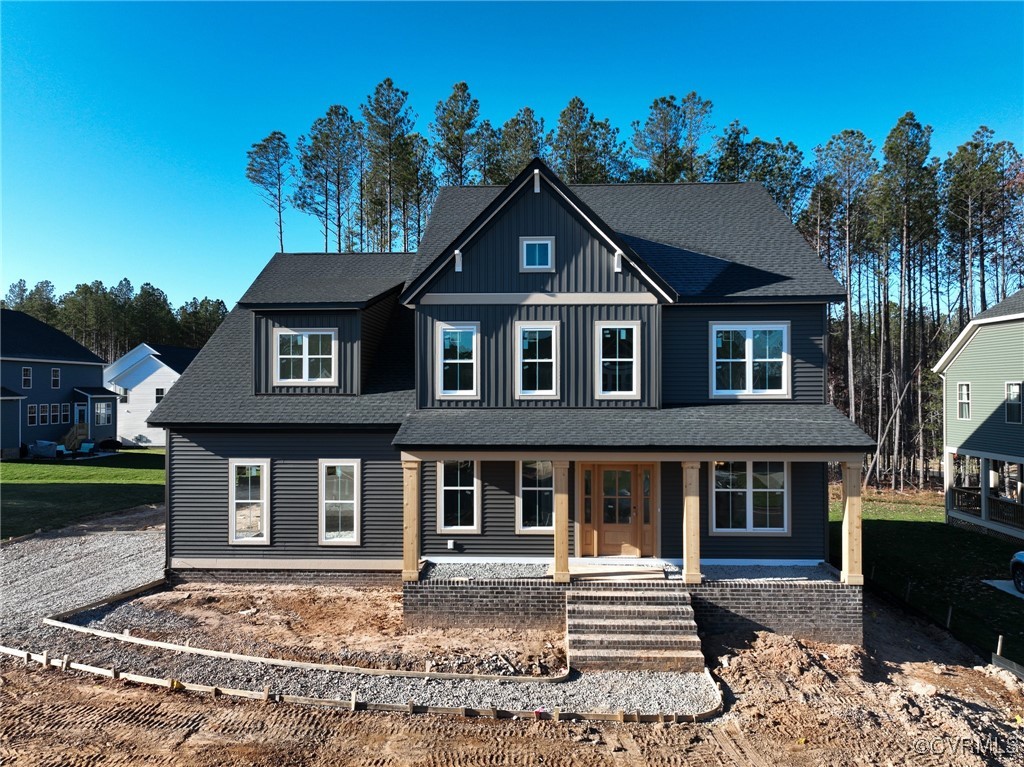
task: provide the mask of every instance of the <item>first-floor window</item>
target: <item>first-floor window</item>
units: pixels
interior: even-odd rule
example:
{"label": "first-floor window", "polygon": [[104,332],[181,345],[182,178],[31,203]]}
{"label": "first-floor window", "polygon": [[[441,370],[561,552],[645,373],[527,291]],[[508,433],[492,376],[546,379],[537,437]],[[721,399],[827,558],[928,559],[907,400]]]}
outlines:
{"label": "first-floor window", "polygon": [[597,367],[596,374],[597,398],[635,398],[639,396],[640,322],[598,322],[595,327]]}
{"label": "first-floor window", "polygon": [[714,487],[712,517],[714,532],[784,532],[788,531],[787,518],[787,500],[786,463],[781,461],[718,461],[713,464],[714,476]]}
{"label": "first-floor window", "polygon": [[60,405],[56,403],[50,405],[50,420],[52,424],[60,424]]}
{"label": "first-floor window", "polygon": [[520,464],[519,487],[519,515],[517,532],[551,532],[553,528],[554,500],[553,465],[551,461],[524,460]]}
{"label": "first-floor window", "polygon": [[48,425],[49,421],[49,407],[45,404],[39,405],[39,425],[43,426]]}
{"label": "first-floor window", "polygon": [[61,407],[61,419],[62,423],[66,424],[70,423],[71,408],[70,403],[62,403],[60,407]]}
{"label": "first-floor window", "polygon": [[165,393],[165,388],[155,388],[155,401],[158,405],[164,397]]}
{"label": "first-floor window", "polygon": [[270,464],[269,459],[230,459],[229,464],[230,475],[229,498],[229,542],[233,544],[269,544],[269,486]]}
{"label": "first-floor window", "polygon": [[475,462],[471,460],[447,460],[438,463],[438,483],[439,519],[438,532],[450,531],[473,532],[480,532],[479,497]]}
{"label": "first-floor window", "polygon": [[109,426],[112,422],[112,402],[96,402],[95,407],[94,422],[96,426]]}
{"label": "first-floor window", "polygon": [[51,368],[51,388],[55,389],[59,389],[61,385],[61,370],[59,367]]}
{"label": "first-floor window", "polygon": [[33,426],[37,425],[37,406],[33,404],[27,406],[27,426]]}
{"label": "first-floor window", "polygon": [[957,416],[959,420],[970,420],[971,416],[971,406],[970,383],[959,383],[957,386]]}
{"label": "first-floor window", "polygon": [[320,543],[326,545],[359,545],[360,535],[360,460],[334,460],[322,459],[319,464],[320,468]]}
{"label": "first-floor window", "polygon": [[1021,382],[1008,382],[1005,386],[1005,419],[1007,423],[1014,423],[1018,424],[1022,423],[1022,386]]}

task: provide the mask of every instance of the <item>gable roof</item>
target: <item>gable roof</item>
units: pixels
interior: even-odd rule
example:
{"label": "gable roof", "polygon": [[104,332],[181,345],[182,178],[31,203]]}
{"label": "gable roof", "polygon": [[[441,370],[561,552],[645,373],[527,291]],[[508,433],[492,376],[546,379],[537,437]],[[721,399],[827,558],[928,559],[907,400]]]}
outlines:
{"label": "gable roof", "polygon": [[[574,196],[581,208],[592,213],[609,231],[626,255],[652,270],[656,278],[675,292],[680,302],[765,300],[794,300],[837,301],[845,299],[845,291],[761,185],[755,182],[717,183],[564,185],[537,159],[517,178],[519,186],[536,168],[548,174],[543,177]],[[451,254],[457,244],[509,197],[517,181],[507,186],[446,187],[440,191],[412,267],[403,300],[429,279],[431,267]]]}
{"label": "gable roof", "polygon": [[1024,320],[1024,288],[1018,291],[992,307],[978,314],[968,323],[932,369],[932,371],[940,374],[944,372],[981,326],[1005,321]]}
{"label": "gable roof", "polygon": [[401,253],[277,253],[264,268],[239,301],[242,306],[267,308],[293,305],[330,307],[357,308],[364,306],[375,298],[403,284],[407,278],[414,254]]}
{"label": "gable roof", "polygon": [[74,362],[92,364],[103,364],[103,360],[98,356],[61,331],[22,312],[2,308],[0,312],[0,357],[7,359],[33,359],[60,362]]}
{"label": "gable roof", "polygon": [[158,355],[160,363],[161,362],[178,374],[182,374],[189,365],[199,353],[199,349],[151,343],[147,345]]}

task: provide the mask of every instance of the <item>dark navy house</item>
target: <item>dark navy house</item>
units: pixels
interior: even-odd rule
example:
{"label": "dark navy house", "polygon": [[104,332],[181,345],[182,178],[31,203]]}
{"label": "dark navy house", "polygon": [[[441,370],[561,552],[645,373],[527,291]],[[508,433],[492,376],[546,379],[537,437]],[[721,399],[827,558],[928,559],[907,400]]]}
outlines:
{"label": "dark navy house", "polygon": [[760,185],[756,183],[565,185],[538,159],[506,187],[445,188],[439,193],[418,254],[277,254],[149,420],[168,431],[168,568],[175,573],[244,571],[280,579],[288,573],[384,571],[415,584],[425,562],[548,562],[553,584],[571,581],[573,568],[600,561],[663,560],[681,567],[683,584],[701,584],[703,566],[817,565],[828,558],[827,463],[838,462],[844,470],[843,570],[835,579],[837,588],[861,585],[860,470],[871,440],[826,400],[827,311],[845,292]]}

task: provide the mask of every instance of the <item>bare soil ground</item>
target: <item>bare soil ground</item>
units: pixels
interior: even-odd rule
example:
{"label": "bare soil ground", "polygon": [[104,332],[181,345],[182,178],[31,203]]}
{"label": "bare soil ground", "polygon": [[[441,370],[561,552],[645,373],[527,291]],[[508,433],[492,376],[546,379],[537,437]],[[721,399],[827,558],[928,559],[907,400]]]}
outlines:
{"label": "bare soil ground", "polygon": [[190,584],[135,599],[115,608],[94,626],[118,632],[130,627],[134,635],[153,639],[252,655],[365,667],[423,671],[427,668],[441,672],[530,675],[545,675],[565,670],[566,663],[563,634],[551,631],[492,629],[406,629],[403,625],[401,588],[358,589],[333,586],[276,586],[271,589],[248,585]]}
{"label": "bare soil ground", "polygon": [[664,726],[542,722],[358,713],[241,701],[140,688],[127,684],[23,666],[10,658],[0,661],[0,759],[4,764],[205,765],[235,764],[283,767],[290,765],[569,765],[826,765],[1024,765],[1024,683],[989,667],[974,669],[978,659],[944,632],[873,599],[866,600],[866,649],[804,642],[763,632],[730,645],[708,639],[704,647],[727,691],[727,714],[708,724]]}

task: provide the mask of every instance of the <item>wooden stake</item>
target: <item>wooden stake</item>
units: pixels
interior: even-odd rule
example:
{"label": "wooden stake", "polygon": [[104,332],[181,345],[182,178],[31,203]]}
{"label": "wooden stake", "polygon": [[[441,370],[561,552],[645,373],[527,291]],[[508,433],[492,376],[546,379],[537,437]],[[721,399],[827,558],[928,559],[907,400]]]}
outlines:
{"label": "wooden stake", "polygon": [[354,713],[357,709],[357,693],[355,689],[352,689],[350,696],[350,711]]}
{"label": "wooden stake", "polygon": [[269,686],[264,686],[263,690],[263,694],[262,698],[264,702],[269,702],[270,690]]}
{"label": "wooden stake", "polygon": [[410,715],[411,714],[415,713],[415,705],[414,703],[411,699],[407,704],[407,711]]}
{"label": "wooden stake", "polygon": [[951,625],[951,621],[953,610],[953,606],[949,605],[947,613],[946,621],[945,625],[948,630]]}
{"label": "wooden stake", "polygon": [[42,657],[41,663],[44,668],[49,668],[49,660],[48,651],[44,650]]}
{"label": "wooden stake", "polygon": [[561,712],[559,707],[555,707],[553,710],[553,719],[556,723],[561,721]]}
{"label": "wooden stake", "polygon": [[1004,636],[999,634],[997,644],[996,655],[1002,657],[1003,645]]}
{"label": "wooden stake", "polygon": [[68,670],[69,658],[69,654],[64,654],[62,661],[62,671],[67,672]]}

